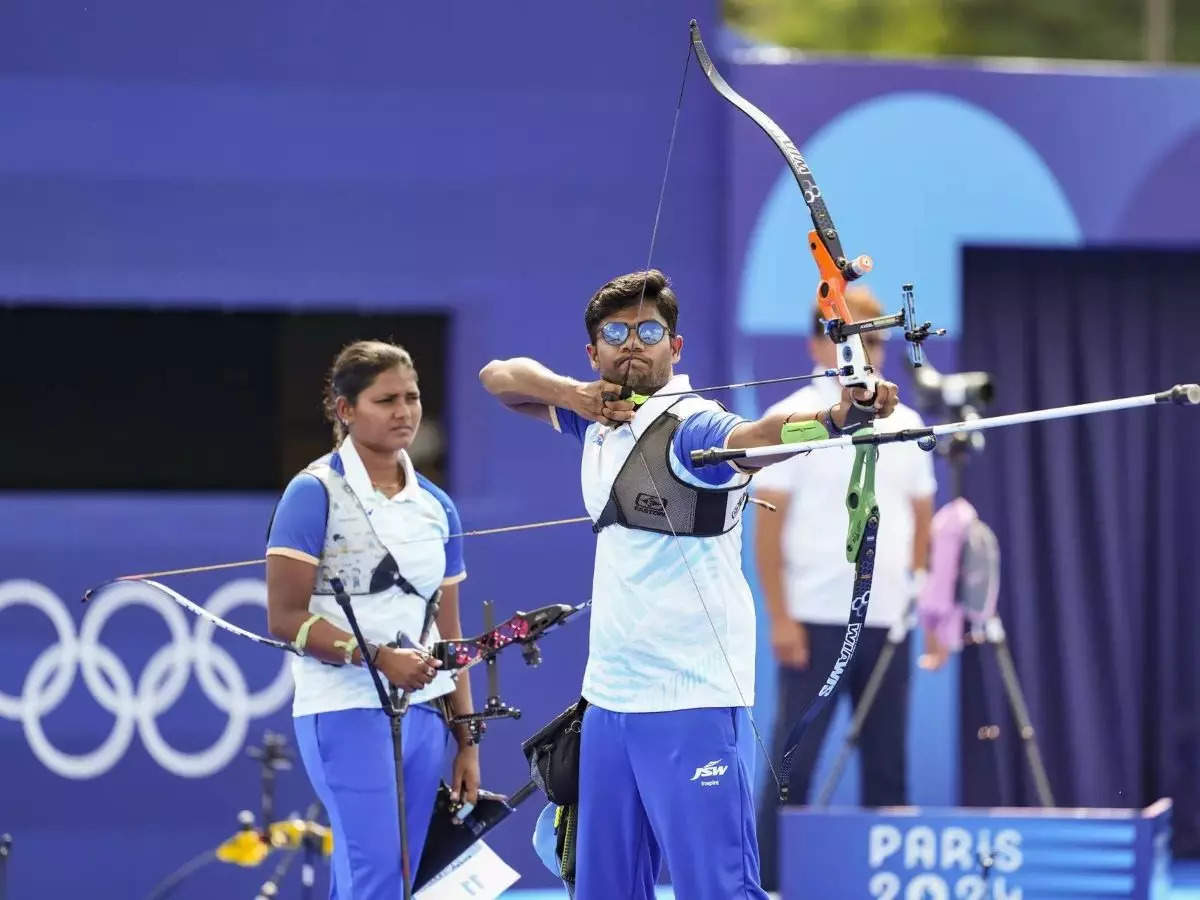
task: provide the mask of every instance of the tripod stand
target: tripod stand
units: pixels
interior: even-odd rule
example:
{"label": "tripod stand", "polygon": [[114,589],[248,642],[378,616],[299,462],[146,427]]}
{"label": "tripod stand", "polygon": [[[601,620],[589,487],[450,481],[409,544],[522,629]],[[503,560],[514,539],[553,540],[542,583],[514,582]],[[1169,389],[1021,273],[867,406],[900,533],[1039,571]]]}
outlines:
{"label": "tripod stand", "polygon": [[[966,643],[991,646],[1009,707],[1017,727],[1040,807],[1053,807],[1055,802],[1001,618],[997,611],[999,587],[999,549],[994,533],[986,524],[977,520],[964,546],[960,566],[961,577],[958,599],[971,626],[966,637]],[[949,442],[946,452],[952,473],[954,495],[957,500],[963,496],[963,475],[971,450],[980,451],[984,445],[982,433],[972,435],[958,434]],[[999,726],[992,724],[979,729],[980,739],[993,739],[999,735]],[[978,415],[973,407],[966,405],[958,412],[966,417]],[[973,589],[973,585],[983,585],[984,589]]]}
{"label": "tripod stand", "polygon": [[220,862],[249,868],[261,865],[276,850],[283,854],[272,875],[256,894],[260,899],[278,897],[279,886],[298,851],[303,850],[306,871],[302,878],[303,900],[311,900],[315,871],[315,859],[321,855],[328,856],[332,853],[331,831],[315,822],[320,813],[320,804],[313,802],[302,820],[297,817],[272,822],[275,805],[276,772],[291,769],[291,758],[283,735],[267,732],[260,747],[248,747],[246,753],[260,764],[260,825],[256,828],[256,816],[251,810],[245,809],[238,813],[239,830],[215,849],[206,850],[189,860],[157,884],[148,895],[148,900],[165,900],[193,875],[211,863]]}
{"label": "tripod stand", "polygon": [[255,900],[274,900],[278,895],[279,887],[297,857],[303,857],[301,875],[301,900],[313,900],[313,892],[315,881],[315,860],[322,850],[324,829],[314,826],[314,821],[320,810],[320,803],[314,801],[306,811],[304,819],[297,825],[298,839],[294,846],[284,852],[268,880],[259,890]]}
{"label": "tripod stand", "polygon": [[[979,644],[986,643],[992,647],[1005,692],[1018,732],[1032,777],[1039,805],[1043,807],[1053,807],[1055,802],[1023,693],[1001,619],[998,615],[994,615],[980,625],[973,627],[968,636],[968,642]],[[987,740],[999,737],[999,725],[986,725],[979,729],[979,738]]]}
{"label": "tripod stand", "polygon": [[249,747],[246,751],[247,755],[260,762],[260,808],[261,834],[264,840],[270,841],[269,827],[274,817],[274,803],[276,776],[277,771],[284,771],[292,769],[292,758],[287,751],[287,742],[283,735],[269,731],[264,734],[262,747]]}

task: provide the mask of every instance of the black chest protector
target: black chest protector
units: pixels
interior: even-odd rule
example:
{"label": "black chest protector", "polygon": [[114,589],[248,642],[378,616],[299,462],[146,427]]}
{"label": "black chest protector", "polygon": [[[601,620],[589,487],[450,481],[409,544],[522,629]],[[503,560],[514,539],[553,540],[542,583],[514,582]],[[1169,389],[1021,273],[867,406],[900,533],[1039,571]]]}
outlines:
{"label": "black chest protector", "polygon": [[672,439],[683,418],[673,409],[680,401],[676,401],[653,420],[638,439],[614,480],[607,503],[593,526],[593,532],[598,532],[611,525],[680,536],[711,537],[727,533],[737,525],[748,496],[749,475],[745,476],[726,487],[699,487],[682,481],[671,468],[669,457]]}

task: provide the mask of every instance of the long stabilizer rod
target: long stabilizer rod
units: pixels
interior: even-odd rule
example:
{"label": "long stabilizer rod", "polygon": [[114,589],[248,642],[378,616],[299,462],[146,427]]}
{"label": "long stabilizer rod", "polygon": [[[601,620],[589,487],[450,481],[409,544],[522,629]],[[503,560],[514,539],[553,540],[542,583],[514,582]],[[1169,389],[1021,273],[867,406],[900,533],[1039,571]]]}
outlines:
{"label": "long stabilizer rod", "polygon": [[1181,405],[1200,405],[1200,384],[1181,384],[1162,392],[969,420],[916,429],[907,429],[889,433],[870,432],[812,441],[736,449],[713,449],[693,451],[691,455],[694,465],[710,465],[729,460],[767,458],[776,459],[818,450],[867,444],[880,444],[915,440],[925,449],[930,450],[939,436],[1063,418],[1067,418],[1169,403]]}

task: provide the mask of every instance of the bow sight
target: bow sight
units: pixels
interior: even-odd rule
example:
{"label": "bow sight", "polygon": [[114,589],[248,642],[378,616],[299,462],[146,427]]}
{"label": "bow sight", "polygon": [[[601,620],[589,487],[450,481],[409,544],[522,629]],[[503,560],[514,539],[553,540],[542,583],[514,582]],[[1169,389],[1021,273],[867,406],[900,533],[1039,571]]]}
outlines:
{"label": "bow sight", "polygon": [[[920,368],[924,363],[923,341],[932,336],[942,336],[946,334],[945,328],[934,329],[930,320],[918,324],[916,315],[913,284],[904,284],[901,289],[904,306],[900,312],[875,318],[848,323],[838,318],[833,318],[825,321],[826,333],[835,344],[844,344],[850,335],[901,327],[907,346],[909,361],[914,368]],[[839,370],[839,374],[848,374]]]}

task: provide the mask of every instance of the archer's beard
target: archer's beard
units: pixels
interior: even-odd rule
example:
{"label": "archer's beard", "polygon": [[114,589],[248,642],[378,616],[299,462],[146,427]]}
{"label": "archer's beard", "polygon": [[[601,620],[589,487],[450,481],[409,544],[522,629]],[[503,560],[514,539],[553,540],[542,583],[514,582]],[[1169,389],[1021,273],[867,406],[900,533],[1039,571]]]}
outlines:
{"label": "archer's beard", "polygon": [[605,379],[613,383],[624,385],[636,393],[650,395],[661,389],[671,379],[671,368],[669,363],[659,367],[651,365],[639,365],[629,361],[623,361],[614,365],[610,372],[604,374]]}

